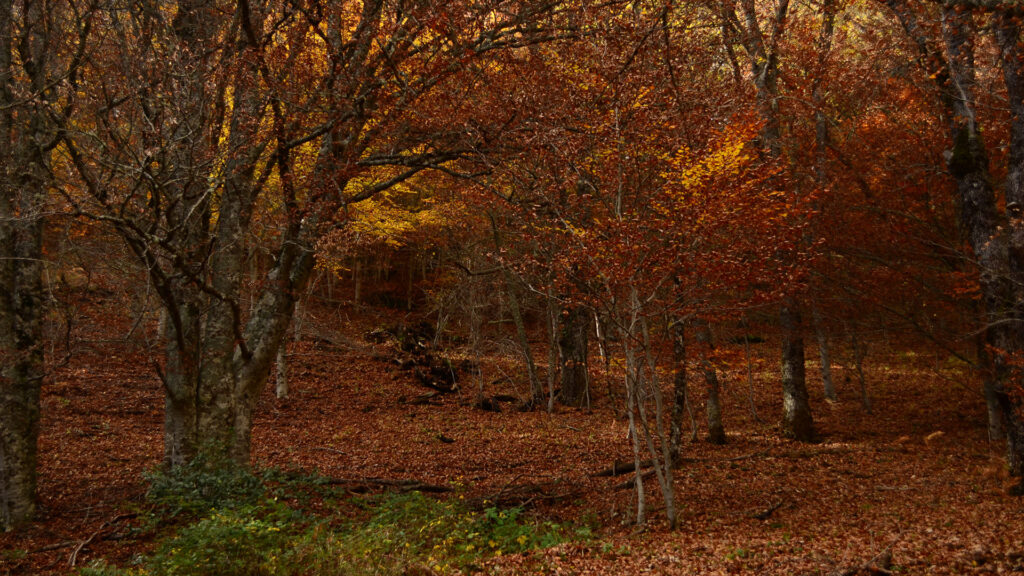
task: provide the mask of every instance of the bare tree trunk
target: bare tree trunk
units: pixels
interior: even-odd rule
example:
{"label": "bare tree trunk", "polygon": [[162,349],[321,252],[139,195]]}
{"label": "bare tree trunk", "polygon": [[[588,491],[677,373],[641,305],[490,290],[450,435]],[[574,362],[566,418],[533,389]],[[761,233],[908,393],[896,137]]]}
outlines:
{"label": "bare tree trunk", "polygon": [[1005,440],[1005,432],[1003,427],[1002,412],[997,393],[997,384],[991,357],[986,348],[985,338],[983,334],[979,334],[976,338],[977,355],[976,360],[983,381],[982,388],[986,404],[988,431],[989,440],[993,442]]}
{"label": "bare tree trunk", "polygon": [[[677,515],[675,503],[673,461],[670,438],[665,435],[666,428],[664,423],[665,409],[663,395],[652,350],[648,326],[645,317],[641,316],[638,320],[648,374],[648,381],[650,385],[650,395],[654,400],[654,432],[651,432],[644,404],[640,403],[640,413],[647,445],[666,509],[666,517],[670,529],[675,529],[677,522]],[[635,287],[631,288],[633,306],[639,309],[639,301],[636,295]],[[641,471],[637,470],[639,476]]]}
{"label": "bare tree trunk", "polygon": [[863,364],[867,351],[867,346],[863,339],[859,337],[857,331],[855,330],[851,332],[851,345],[855,359],[855,365],[857,373],[861,395],[862,406],[869,415],[872,411],[872,402],[866,386],[866,381]]}
{"label": "bare tree trunk", "polygon": [[818,345],[818,349],[821,366],[821,375],[824,391],[824,395],[827,400],[834,401],[837,399],[832,375],[830,345],[827,331],[822,320],[819,310],[816,305],[812,305],[812,312],[815,332]]}
{"label": "bare tree trunk", "polygon": [[277,398],[281,399],[288,398],[289,392],[287,354],[287,340],[285,339],[278,348],[275,365],[276,365],[275,392]]}
{"label": "bare tree trunk", "polygon": [[[723,3],[722,16],[727,29],[738,31],[738,39],[744,46],[748,55],[759,111],[764,124],[761,130],[762,147],[770,159],[781,159],[783,149],[781,121],[779,111],[779,44],[787,27],[790,0],[778,0],[774,4],[775,12],[769,26],[763,28],[760,21],[763,17],[754,0],[745,0],[739,3],[740,13],[736,13],[735,4]],[[813,421],[807,397],[805,378],[805,358],[800,306],[795,297],[788,297],[780,310],[780,325],[783,335],[782,365],[783,393],[782,435],[801,441],[811,441],[815,436]]]}
{"label": "bare tree trunk", "polygon": [[783,415],[781,426],[782,432],[785,437],[804,442],[811,442],[815,440],[816,434],[810,408],[805,379],[805,367],[801,320],[795,301],[791,299],[782,308],[780,315],[783,340],[782,351]]}
{"label": "bare tree trunk", "polygon": [[[42,209],[45,199],[45,188],[42,181],[38,181],[40,165],[21,166],[25,174],[0,182],[0,310],[0,526],[4,531],[19,528],[33,518],[36,508],[37,461],[40,409],[40,393],[44,370],[44,354],[42,321],[45,305],[42,277]],[[12,166],[4,166],[9,177]],[[9,6],[2,8],[10,18]]]}
{"label": "bare tree trunk", "polygon": [[361,303],[361,297],[363,276],[362,265],[362,257],[356,256],[353,268],[353,280],[354,284],[353,299],[353,308],[359,310]]}
{"label": "bare tree trunk", "polygon": [[573,306],[563,309],[560,319],[558,345],[560,361],[561,385],[559,400],[563,405],[578,407],[584,406],[587,400],[589,379],[588,368],[588,341],[589,313],[587,309],[581,306]]}
{"label": "bare tree trunk", "polygon": [[743,331],[743,337],[745,361],[748,389],[748,397],[751,413],[756,421],[762,422],[757,411],[755,397],[755,385],[754,381],[752,357],[750,344],[749,323],[745,316],[741,322],[740,326]]}
{"label": "bare tree trunk", "polygon": [[[47,108],[52,104],[54,75],[66,72],[56,68],[67,63],[53,61],[60,57],[49,17],[60,23],[60,6],[51,7],[39,2],[22,3],[0,0],[0,530],[19,529],[32,519],[36,511],[37,465],[41,385],[45,373],[43,331],[46,303],[43,279],[43,251],[44,215],[51,178],[50,153],[57,129],[49,120]],[[60,34],[75,35],[73,30],[61,30]]]}
{"label": "bare tree trunk", "polygon": [[512,273],[507,269],[503,269],[506,288],[508,295],[509,307],[515,326],[517,343],[523,358],[530,385],[531,395],[529,402],[530,406],[538,406],[543,402],[544,394],[543,385],[539,378],[527,335],[518,296],[516,292]]}
{"label": "bare tree trunk", "polygon": [[688,396],[686,360],[685,329],[685,321],[678,319],[671,322],[669,328],[673,343],[673,399],[670,430],[670,452],[674,463],[678,460],[681,453],[681,446],[683,419],[684,412],[689,414],[691,433],[691,442],[697,439],[697,426]]}
{"label": "bare tree trunk", "polygon": [[[637,371],[635,357],[630,349],[626,353],[626,369],[627,411],[629,424],[628,429],[634,456],[635,482],[635,487],[637,498],[636,523],[639,527],[646,523],[646,498],[642,470],[642,447],[637,423],[638,415],[638,406],[639,384],[636,379]],[[624,345],[629,347],[628,343]]]}
{"label": "bare tree trunk", "polygon": [[[509,309],[512,316],[516,332],[516,340],[522,356],[529,380],[531,393],[528,404],[533,407],[541,405],[544,397],[544,389],[537,372],[524,323],[514,275],[507,266],[502,265],[503,278],[509,303]],[[493,214],[489,213],[496,251],[500,252],[502,244],[497,222]]]}
{"label": "bare tree trunk", "polygon": [[547,373],[548,395],[547,411],[550,413],[554,410],[556,380],[558,373],[558,359],[559,355],[558,346],[558,313],[559,307],[554,294],[554,288],[552,286],[548,288],[546,307],[547,315],[546,319],[548,339],[548,368]]}
{"label": "bare tree trunk", "polygon": [[708,353],[714,349],[709,325],[707,321],[699,319],[695,321],[696,329],[696,337],[698,344],[698,358],[705,381],[707,394],[706,416],[708,427],[708,441],[714,444],[723,444],[727,441],[722,420],[722,412],[720,400],[720,385],[715,367],[708,357]]}

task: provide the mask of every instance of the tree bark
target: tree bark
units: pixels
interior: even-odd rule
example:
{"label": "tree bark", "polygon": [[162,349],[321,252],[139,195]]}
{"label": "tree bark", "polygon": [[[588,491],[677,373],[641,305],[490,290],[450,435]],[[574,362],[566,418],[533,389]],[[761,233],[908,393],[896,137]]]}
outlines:
{"label": "tree bark", "polygon": [[[747,52],[759,110],[764,125],[761,130],[761,146],[769,159],[781,160],[783,148],[781,120],[779,114],[779,44],[786,29],[790,4],[789,0],[776,0],[774,13],[769,25],[762,29],[757,3],[753,0],[741,0],[738,16],[732,4],[726,5],[721,15],[730,37],[738,35]],[[815,435],[806,389],[803,332],[801,326],[801,308],[796,298],[791,296],[783,304],[780,315],[780,324],[783,334],[782,366],[783,382],[783,411],[782,432],[784,436],[801,441],[811,441]]]}
{"label": "tree bark", "polygon": [[802,442],[811,442],[817,439],[806,388],[804,351],[802,333],[802,321],[795,302],[791,298],[782,308],[780,314],[780,322],[782,333],[782,369],[783,413],[781,427],[782,433],[785,437]]}
{"label": "tree bark", "polygon": [[[39,1],[16,6],[11,0],[1,0],[0,5],[0,172],[0,526],[4,531],[20,528],[34,517],[36,510],[37,465],[41,385],[45,374],[43,332],[46,297],[43,279],[43,237],[48,188],[51,182],[50,155],[57,129],[50,120],[47,109],[55,98],[48,88],[58,70],[53,60],[56,38],[51,35],[47,16],[59,20],[58,7],[49,15]],[[33,98],[25,99],[23,94],[33,94]]]}
{"label": "tree bark", "polygon": [[288,398],[289,392],[287,354],[287,345],[285,339],[279,347],[276,355],[275,394],[277,398],[281,399]]}
{"label": "tree bark", "polygon": [[698,344],[698,355],[699,361],[706,385],[707,398],[706,413],[708,428],[708,441],[714,444],[726,444],[726,436],[722,419],[722,411],[720,399],[720,385],[715,367],[708,357],[710,352],[714,350],[709,323],[705,320],[699,318],[696,322],[696,337]]}
{"label": "tree bark", "polygon": [[559,400],[565,406],[581,407],[587,404],[589,399],[588,343],[589,314],[587,309],[581,306],[570,306],[563,309],[559,321],[559,330],[558,343],[560,363],[561,385]]}
{"label": "tree bark", "polygon": [[830,347],[828,332],[821,317],[820,312],[816,304],[812,306],[813,320],[821,366],[820,370],[825,399],[832,401],[837,400],[832,373]]}
{"label": "tree bark", "polygon": [[672,457],[673,464],[678,461],[681,453],[682,432],[684,412],[689,415],[691,427],[691,441],[696,439],[697,429],[693,413],[688,398],[686,358],[685,329],[685,321],[678,319],[671,322],[669,329],[672,337],[673,347],[673,399],[670,426],[670,453]]}

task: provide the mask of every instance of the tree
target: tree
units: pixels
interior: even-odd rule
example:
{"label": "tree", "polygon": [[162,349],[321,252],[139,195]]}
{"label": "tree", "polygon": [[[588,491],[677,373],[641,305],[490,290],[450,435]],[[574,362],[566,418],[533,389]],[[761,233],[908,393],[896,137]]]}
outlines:
{"label": "tree", "polygon": [[[727,43],[738,42],[745,50],[749,62],[751,77],[755,85],[757,106],[764,125],[761,132],[761,143],[767,155],[774,159],[781,159],[783,154],[782,121],[780,114],[780,91],[779,87],[781,44],[791,15],[789,0],[777,0],[773,2],[767,18],[754,0],[741,0],[738,13],[735,1],[729,0],[720,4],[720,12]],[[812,441],[816,435],[806,388],[802,305],[795,293],[788,296],[780,309],[779,324],[782,331],[782,375],[783,413],[781,428],[784,436],[801,441]],[[762,24],[762,19],[767,19],[767,25]]]}
{"label": "tree", "polygon": [[[310,279],[317,240],[345,219],[345,210],[429,169],[453,172],[500,142],[504,127],[480,107],[482,79],[499,67],[494,59],[502,52],[572,32],[571,19],[562,3],[507,6],[503,3],[370,1],[362,2],[220,2],[213,0],[180,0],[174,5],[148,1],[106,14],[108,28],[103,58],[92,60],[88,73],[89,115],[71,122],[63,144],[86,192],[67,194],[80,213],[112,225],[147,270],[163,306],[166,351],[158,369],[166,393],[165,460],[171,466],[187,463],[202,449],[247,466],[253,410],[291,319],[297,297]],[[251,314],[242,305],[246,237],[254,215],[272,201],[282,206],[273,264],[257,291]]]}
{"label": "tree", "polygon": [[71,109],[75,99],[76,75],[91,24],[93,6],[74,2],[44,2],[4,0],[0,5],[0,187],[0,525],[6,530],[23,525],[35,514],[37,448],[39,429],[41,383],[45,375],[43,327],[47,298],[43,282],[43,230],[50,201],[49,190],[53,183],[52,152],[59,141],[59,124],[53,120],[53,115]]}
{"label": "tree", "polygon": [[[1024,225],[1020,207],[1024,205],[1024,171],[1020,168],[1024,155],[1024,77],[1021,73],[1024,60],[1024,47],[1021,42],[1021,8],[1015,3],[946,1],[938,8],[913,6],[902,0],[887,0],[883,3],[892,11],[918,54],[918,61],[934,85],[934,96],[947,123],[949,148],[946,153],[947,170],[954,181],[960,231],[977,271],[983,320],[981,328],[989,354],[978,355],[991,363],[988,383],[1003,415],[1008,447],[1008,460],[1011,476],[1024,477],[1024,404],[1021,400],[1022,376],[1020,359],[1024,346],[1024,283]],[[977,45],[981,39],[977,21],[983,18],[989,20],[1010,113],[1008,134],[999,135],[1006,144],[1005,208],[998,202],[990,161],[993,156],[983,134],[978,90]],[[1024,479],[1012,491],[1024,494]]]}

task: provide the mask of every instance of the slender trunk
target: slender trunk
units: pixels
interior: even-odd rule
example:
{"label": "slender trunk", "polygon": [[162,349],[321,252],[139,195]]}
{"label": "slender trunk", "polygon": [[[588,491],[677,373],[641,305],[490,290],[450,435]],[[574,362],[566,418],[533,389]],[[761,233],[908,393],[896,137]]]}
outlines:
{"label": "slender trunk", "polygon": [[997,393],[997,383],[991,357],[987,349],[984,335],[980,334],[976,338],[976,346],[977,350],[976,359],[978,370],[982,377],[982,389],[986,404],[988,431],[989,441],[1000,441],[1005,439],[1005,432],[1003,427],[1002,412]]}
{"label": "slender trunk", "polygon": [[745,316],[740,325],[743,332],[743,338],[747,380],[748,388],[748,396],[751,413],[756,421],[762,422],[757,411],[755,397],[755,385],[753,373],[753,364],[750,344],[749,323]]}
{"label": "slender trunk", "polygon": [[406,311],[412,311],[414,302],[413,294],[414,284],[414,277],[416,266],[416,261],[414,254],[410,254],[407,266],[406,300]]}
{"label": "slender trunk", "polygon": [[681,446],[683,419],[684,412],[688,413],[691,427],[691,441],[696,440],[697,430],[696,422],[688,398],[686,360],[685,329],[684,321],[680,320],[671,321],[669,329],[672,336],[673,346],[673,400],[671,420],[670,445],[673,462],[677,462],[681,451]]}
{"label": "slender trunk", "polygon": [[506,288],[508,295],[509,307],[515,326],[517,343],[523,358],[528,377],[531,392],[529,404],[533,406],[539,405],[543,402],[544,392],[543,385],[538,375],[526,331],[518,296],[516,292],[512,273],[507,269],[503,269]]}
{"label": "slender trunk", "polygon": [[275,365],[276,365],[275,391],[276,397],[280,399],[287,398],[289,394],[287,358],[287,344],[285,339],[278,348]]}
{"label": "slender trunk", "polygon": [[634,458],[635,480],[635,488],[637,497],[636,524],[640,527],[646,523],[646,503],[645,488],[643,483],[642,464],[642,448],[637,425],[637,385],[634,374],[635,362],[631,353],[627,353],[626,383],[627,393],[627,409],[629,424],[628,430],[632,444]]}
{"label": "slender trunk", "polygon": [[561,315],[558,342],[560,362],[561,386],[559,400],[563,405],[578,407],[585,406],[588,396],[588,335],[589,311],[580,305],[564,308]]}
{"label": "slender trunk", "polygon": [[784,436],[802,442],[811,442],[815,440],[816,434],[810,408],[805,379],[805,366],[801,319],[796,302],[790,298],[782,308],[780,315],[783,342],[782,353],[783,415],[781,429]]}
{"label": "slender trunk", "polygon": [[819,310],[816,304],[812,306],[813,320],[821,366],[821,376],[825,398],[830,401],[836,401],[837,399],[833,381],[831,363],[830,345],[827,331],[825,327]]}
{"label": "slender trunk", "polygon": [[547,297],[547,310],[546,319],[548,338],[548,368],[547,373],[548,395],[547,410],[550,414],[554,409],[556,380],[558,373],[558,334],[557,330],[558,322],[558,313],[559,307],[554,295],[554,288],[549,286]]}
{"label": "slender trunk", "polygon": [[304,304],[305,299],[300,299],[295,302],[295,310],[293,316],[292,329],[292,341],[299,342],[302,338],[306,308]]}
{"label": "slender trunk", "polygon": [[361,303],[362,281],[363,277],[362,268],[362,258],[357,256],[354,263],[353,270],[353,280],[354,284],[353,299],[353,307],[355,310],[359,310]]}
{"label": "slender trunk", "polygon": [[[645,407],[641,404],[641,415],[644,425],[644,431],[647,445],[666,508],[666,517],[670,530],[676,527],[677,517],[674,494],[673,459],[670,438],[665,435],[666,428],[664,420],[665,412],[663,395],[652,350],[648,326],[645,317],[640,317],[638,322],[640,330],[650,386],[650,395],[654,400],[654,431],[652,435],[648,422]],[[631,289],[633,306],[640,310],[635,288]]]}
{"label": "slender trunk", "polygon": [[722,420],[722,412],[720,400],[720,385],[715,367],[708,356],[713,349],[710,327],[707,321],[699,319],[696,322],[696,337],[698,344],[698,355],[699,361],[706,385],[707,395],[706,413],[708,428],[708,441],[714,444],[723,444],[727,441]]}
{"label": "slender trunk", "polygon": [[[531,391],[528,403],[531,407],[539,406],[543,400],[544,394],[543,385],[539,378],[534,361],[522,315],[520,303],[516,288],[515,276],[507,266],[502,266],[503,277],[509,303],[509,309],[512,316],[516,332],[516,340],[522,356],[527,373]],[[500,252],[502,243],[496,219],[493,214],[489,214],[491,220],[493,237],[496,251]]]}
{"label": "slender trunk", "polygon": [[861,395],[862,406],[869,415],[872,411],[872,402],[866,385],[866,381],[863,364],[867,351],[866,343],[859,337],[855,330],[851,335],[851,343],[855,359],[855,363]]}
{"label": "slender trunk", "polygon": [[639,369],[628,329],[620,322],[622,342],[626,362],[625,377],[625,382],[627,401],[628,428],[633,450],[635,471],[635,487],[637,498],[636,523],[640,527],[646,523],[646,497],[642,470],[643,448],[640,436],[639,412],[642,399],[640,395]]}

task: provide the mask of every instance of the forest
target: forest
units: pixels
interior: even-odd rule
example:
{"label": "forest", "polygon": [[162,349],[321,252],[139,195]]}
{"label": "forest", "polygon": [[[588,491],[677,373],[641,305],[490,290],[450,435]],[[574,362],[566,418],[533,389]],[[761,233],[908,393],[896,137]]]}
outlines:
{"label": "forest", "polygon": [[747,574],[861,575],[1024,572],[1024,3],[1007,0],[0,0],[0,574],[142,575]]}

